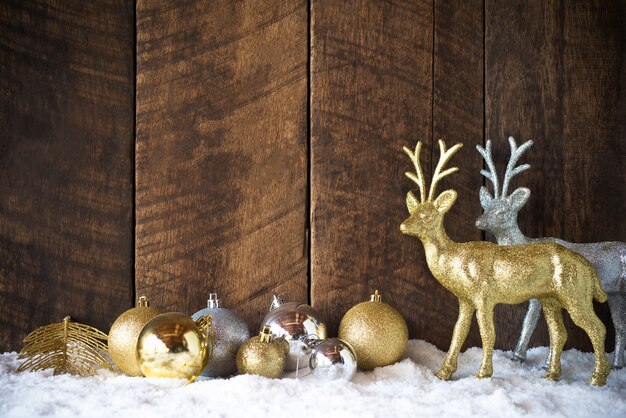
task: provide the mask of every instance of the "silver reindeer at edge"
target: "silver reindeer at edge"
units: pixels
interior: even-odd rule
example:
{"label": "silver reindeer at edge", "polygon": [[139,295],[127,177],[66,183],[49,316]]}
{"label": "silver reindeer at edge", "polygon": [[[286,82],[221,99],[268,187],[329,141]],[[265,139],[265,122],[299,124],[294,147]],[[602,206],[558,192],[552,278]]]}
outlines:
{"label": "silver reindeer at edge", "polygon": [[[626,243],[620,242],[580,243],[572,243],[556,238],[543,238],[535,239],[526,237],[520,230],[517,220],[518,213],[530,197],[530,189],[523,187],[518,188],[509,195],[507,194],[511,179],[516,175],[530,168],[528,163],[516,167],[517,162],[522,154],[534,143],[530,139],[518,148],[513,137],[509,137],[511,153],[500,191],[497,172],[491,154],[491,140],[486,141],[486,149],[477,144],[477,149],[484,159],[489,170],[481,170],[481,174],[493,183],[495,193],[492,197],[484,185],[480,190],[480,202],[485,212],[476,220],[476,228],[493,233],[499,245],[515,245],[549,241],[557,243],[585,257],[598,271],[602,285],[608,296],[608,301],[612,319],[615,329],[615,348],[612,365],[614,369],[624,368],[624,351],[626,343]],[[530,339],[536,327],[541,311],[541,304],[537,299],[531,299],[524,319],[521,333],[513,354],[513,360],[524,361]]]}

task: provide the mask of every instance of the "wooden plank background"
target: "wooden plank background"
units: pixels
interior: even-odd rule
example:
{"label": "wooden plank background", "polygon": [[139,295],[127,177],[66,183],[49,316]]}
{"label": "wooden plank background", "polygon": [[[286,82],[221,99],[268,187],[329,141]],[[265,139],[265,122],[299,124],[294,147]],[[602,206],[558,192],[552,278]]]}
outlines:
{"label": "wooden plank background", "polygon": [[[399,224],[408,216],[403,199],[413,184],[402,174],[412,167],[400,147],[424,141],[423,164],[429,175],[438,155],[437,139],[466,144],[454,160],[461,169],[439,188],[454,187],[460,195],[445,224],[456,240],[485,239],[473,226],[481,211],[478,201],[482,162],[474,146],[492,138],[500,167],[508,157],[507,136],[536,141],[524,159],[534,166],[514,181],[533,190],[531,200],[520,215],[521,229],[529,236],[559,236],[572,241],[626,240],[626,183],[624,177],[626,146],[626,9],[622,1],[597,2],[461,0],[374,1],[364,0],[182,1],[139,0],[136,4],[111,0],[97,4],[0,1],[0,351],[19,348],[21,338],[33,328],[71,314],[106,331],[114,318],[140,293],[166,308],[191,313],[204,306],[208,292],[218,291],[224,303],[239,312],[256,331],[273,293],[287,292],[289,299],[312,302],[321,312],[333,334],[344,312],[376,288],[407,317],[412,338],[423,338],[447,349],[458,309],[456,301],[429,274],[420,242],[399,233]],[[516,343],[525,305],[496,308],[497,347],[510,349]],[[569,346],[590,349],[587,337],[569,322]],[[532,344],[548,344],[546,328],[541,321]],[[475,323],[465,346],[481,345]],[[607,306],[597,305],[600,316],[610,325]]]}
{"label": "wooden plank background", "polygon": [[139,0],[137,6],[137,38],[136,285],[138,294],[145,294],[157,305],[191,314],[205,307],[209,292],[218,292],[223,305],[236,310],[252,328],[257,328],[271,301],[271,293],[288,293],[297,300],[307,300],[307,54],[307,1],[257,1],[241,2],[204,0],[180,2]]}
{"label": "wooden plank background", "polygon": [[[520,227],[529,237],[554,236],[576,242],[626,240],[626,180],[624,172],[626,165],[626,132],[623,127],[625,119],[626,87],[623,81],[626,70],[625,11],[623,2],[566,2],[538,0],[518,3],[517,8],[495,1],[486,1],[486,127],[487,137],[496,141],[494,156],[503,172],[509,152],[505,139],[509,134],[521,141],[532,138],[535,144],[522,158],[534,167],[517,177],[511,187],[525,186],[531,188],[531,198],[520,214]],[[575,346],[591,351],[590,342],[584,332],[568,321],[568,347]],[[508,306],[506,317],[515,333],[526,305]],[[530,343],[546,345],[549,340],[545,323],[540,321],[538,331]],[[598,305],[596,310],[606,324],[611,324],[608,305]],[[612,350],[613,331],[610,325],[606,348]]]}
{"label": "wooden plank background", "polygon": [[117,315],[133,302],[132,266],[133,254],[132,200],[133,128],[133,79],[134,8],[131,2],[121,0],[52,2],[38,1],[0,1],[0,351],[19,349],[24,336],[37,326],[60,321],[67,315],[107,331]]}
{"label": "wooden plank background", "polygon": [[[402,145],[414,143],[420,137],[430,147],[432,123],[432,1],[422,1],[400,6],[368,1],[337,2],[330,0],[313,2],[311,21],[311,188],[311,301],[327,322],[332,336],[342,316],[352,305],[365,300],[377,287],[385,299],[399,308],[414,330],[421,326],[421,318],[413,314],[417,300],[427,296],[430,286],[418,278],[426,270],[425,262],[399,232],[399,225],[406,216],[404,200],[409,187],[402,174],[407,167],[401,153]],[[429,153],[425,152],[424,164],[429,164]]]}

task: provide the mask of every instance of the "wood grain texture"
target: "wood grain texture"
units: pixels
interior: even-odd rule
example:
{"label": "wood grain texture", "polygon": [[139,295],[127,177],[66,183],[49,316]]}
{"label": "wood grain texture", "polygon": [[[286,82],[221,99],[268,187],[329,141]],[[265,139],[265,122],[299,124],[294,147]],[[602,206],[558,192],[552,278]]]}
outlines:
{"label": "wood grain texture", "polygon": [[307,216],[307,1],[186,1],[180,2],[139,0],[137,6],[137,38],[136,281],[138,294],[144,294],[157,305],[190,314],[205,306],[209,292],[218,292],[223,304],[241,314],[254,333],[268,307],[272,293],[288,292],[288,299],[307,300],[307,257],[306,238]]}
{"label": "wood grain texture", "polygon": [[35,327],[59,321],[66,315],[107,332],[110,322],[132,303],[132,178],[133,134],[133,3],[115,0],[95,2],[5,1],[0,2],[0,352],[19,349],[24,336]]}
{"label": "wood grain texture", "polygon": [[[624,73],[624,12],[622,3],[615,1],[594,5],[590,2],[536,1],[511,3],[486,0],[486,135],[495,141],[494,157],[502,171],[510,152],[505,138],[512,134],[519,142],[532,138],[536,143],[522,159],[534,168],[518,177],[513,186],[526,186],[532,190],[531,200],[520,214],[520,227],[529,237],[556,236],[572,241],[587,242],[625,239],[624,209],[626,189],[624,185],[625,140],[618,127],[625,117],[618,111],[624,100],[624,85],[619,86]],[[567,345],[590,350],[590,344],[585,333],[567,320],[569,336]],[[542,319],[530,345],[547,345],[549,341],[545,324]],[[521,323],[525,310],[525,305],[518,305],[509,312],[510,325],[515,328]],[[598,306],[597,311],[612,332],[612,327],[606,306]],[[502,344],[511,349],[515,342],[512,337]],[[607,347],[612,347],[612,334],[607,339]]]}
{"label": "wood grain texture", "polygon": [[[475,145],[484,143],[484,126],[483,42],[483,0],[436,0],[434,18],[433,85],[433,143],[440,138],[445,139],[448,146],[461,141],[464,145],[450,164],[461,168],[458,173],[444,179],[437,190],[441,191],[452,188],[458,192],[458,198],[453,208],[446,216],[444,221],[449,237],[458,242],[481,240],[483,235],[475,226],[474,222],[481,212],[478,196],[478,191],[483,183],[479,171],[482,166],[481,156],[475,151]],[[432,278],[431,300],[438,303],[420,301],[423,310],[417,314],[425,321],[421,328],[428,331],[435,323],[443,330],[433,338],[427,332],[419,336],[433,342],[440,348],[447,349],[452,331],[458,315],[458,302],[455,296],[442,287]],[[477,324],[474,318],[465,346],[481,346],[481,341]],[[436,163],[439,153],[438,148],[432,147],[433,163]],[[423,253],[423,244],[417,243],[421,257]],[[498,327],[498,338],[504,331],[503,327]],[[501,307],[497,307],[496,315],[500,314]]]}
{"label": "wood grain texture", "polygon": [[[351,306],[367,299],[375,289],[379,289],[385,301],[398,308],[407,320],[412,336],[429,336],[431,341],[449,341],[449,331],[433,326],[440,317],[449,315],[447,303],[436,314],[428,310],[439,301],[430,299],[433,287],[439,286],[430,276],[421,250],[416,242],[400,233],[399,225],[408,216],[404,201],[412,183],[402,174],[412,167],[402,149],[404,145],[413,146],[420,138],[428,151],[432,142],[432,80],[433,10],[431,1],[387,2],[364,1],[312,1],[311,21],[311,300],[329,325],[331,334],[335,334],[340,319]],[[423,167],[430,167],[430,152],[423,152]]]}
{"label": "wood grain texture", "polygon": [[[563,159],[564,199],[561,213],[564,218],[562,237],[571,242],[626,241],[626,136],[620,135],[619,126],[626,117],[626,113],[619,111],[621,101],[622,110],[626,101],[626,86],[623,82],[623,76],[626,71],[626,3],[614,0],[606,3],[578,2],[566,3],[563,29],[564,45],[563,51],[564,71]],[[607,304],[596,304],[596,310],[609,330],[605,346],[610,352],[614,349],[614,330]],[[586,334],[572,340],[572,345],[592,350]]]}
{"label": "wood grain texture", "polygon": [[[136,291],[167,309],[191,313],[204,306],[209,292],[218,291],[224,304],[241,314],[254,332],[266,310],[271,293],[287,292],[291,300],[311,299],[335,334],[341,315],[376,289],[407,318],[412,338],[423,338],[447,349],[458,309],[456,299],[431,278],[420,242],[399,233],[399,225],[408,215],[403,199],[413,186],[403,173],[412,167],[400,147],[424,141],[422,161],[428,179],[438,155],[437,139],[466,144],[453,161],[462,169],[438,188],[455,187],[460,197],[445,221],[450,237],[460,241],[481,239],[473,223],[481,211],[478,202],[482,162],[473,145],[493,138],[495,158],[501,173],[508,157],[507,136],[536,141],[524,159],[534,167],[517,178],[513,185],[530,187],[532,198],[520,215],[521,229],[529,236],[556,236],[579,242],[626,240],[625,208],[626,116],[626,6],[619,0],[602,2],[461,0],[362,0],[180,1],[138,0],[137,5],[123,1],[70,2],[0,0],[0,351],[19,348],[22,337],[36,326],[60,320],[66,314],[106,331],[115,316],[132,305],[134,267]],[[497,347],[514,347],[526,305],[496,308]],[[569,346],[590,350],[586,335],[568,320]],[[137,33],[137,107],[133,107],[134,26]],[[546,325],[541,321],[531,345],[548,345]],[[475,322],[465,346],[481,345]],[[607,307],[596,306],[605,323],[610,324]],[[307,274],[309,223],[311,244],[310,278]],[[136,226],[133,222],[133,172],[135,176]],[[612,347],[612,325],[606,347]]]}

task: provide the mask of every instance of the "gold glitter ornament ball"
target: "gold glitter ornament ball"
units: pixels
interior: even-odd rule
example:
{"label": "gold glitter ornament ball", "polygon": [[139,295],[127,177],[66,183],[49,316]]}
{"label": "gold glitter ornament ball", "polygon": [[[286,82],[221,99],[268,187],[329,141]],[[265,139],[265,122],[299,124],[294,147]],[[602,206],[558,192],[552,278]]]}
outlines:
{"label": "gold glitter ornament ball", "polygon": [[370,370],[395,363],[401,359],[405,351],[408,340],[408,327],[403,317],[396,309],[381,301],[381,297],[376,290],[370,300],[359,304],[351,308],[343,317],[339,327],[339,338],[349,343],[356,353],[358,368],[362,370]]}
{"label": "gold glitter ornament ball", "polygon": [[289,350],[289,346],[284,339],[280,338],[274,339],[269,326],[263,326],[258,336],[253,337],[241,345],[237,353],[236,362],[239,373],[244,374],[251,374],[258,375],[270,378],[277,378],[281,377],[285,369],[286,357]]}
{"label": "gold glitter ornament ball", "polygon": [[142,329],[149,320],[162,312],[162,310],[156,308],[150,307],[148,301],[145,296],[141,296],[137,302],[136,307],[128,310],[121,314],[115,321],[111,327],[108,338],[108,350],[113,361],[122,372],[130,376],[143,376],[135,354],[138,338]]}

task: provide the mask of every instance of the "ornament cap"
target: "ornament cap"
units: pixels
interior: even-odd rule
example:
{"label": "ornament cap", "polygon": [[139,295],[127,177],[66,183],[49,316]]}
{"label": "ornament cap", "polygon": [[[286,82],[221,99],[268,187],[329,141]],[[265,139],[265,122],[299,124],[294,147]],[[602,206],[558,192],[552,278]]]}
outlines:
{"label": "ornament cap", "polygon": [[149,302],[147,298],[144,296],[142,296],[137,300],[136,307],[147,307],[149,306]]}
{"label": "ornament cap", "polygon": [[220,305],[217,293],[211,293],[209,294],[209,298],[207,301],[207,307],[212,309],[221,307],[218,305]]}
{"label": "ornament cap", "polygon": [[259,334],[259,341],[268,343],[272,342],[273,338],[270,327],[266,325],[267,326],[263,326]]}
{"label": "ornament cap", "polygon": [[382,299],[381,295],[380,295],[378,290],[375,290],[374,295],[373,293],[370,297],[370,301],[373,302],[381,302],[382,300]]}
{"label": "ornament cap", "polygon": [[309,354],[317,345],[323,341],[323,340],[319,338],[320,337],[315,334],[311,334],[305,336],[300,339],[301,345],[301,349],[305,354]]}
{"label": "ornament cap", "polygon": [[284,300],[281,295],[277,294],[273,294],[272,299],[272,301],[269,308],[269,311],[271,311],[283,305],[284,305]]}

